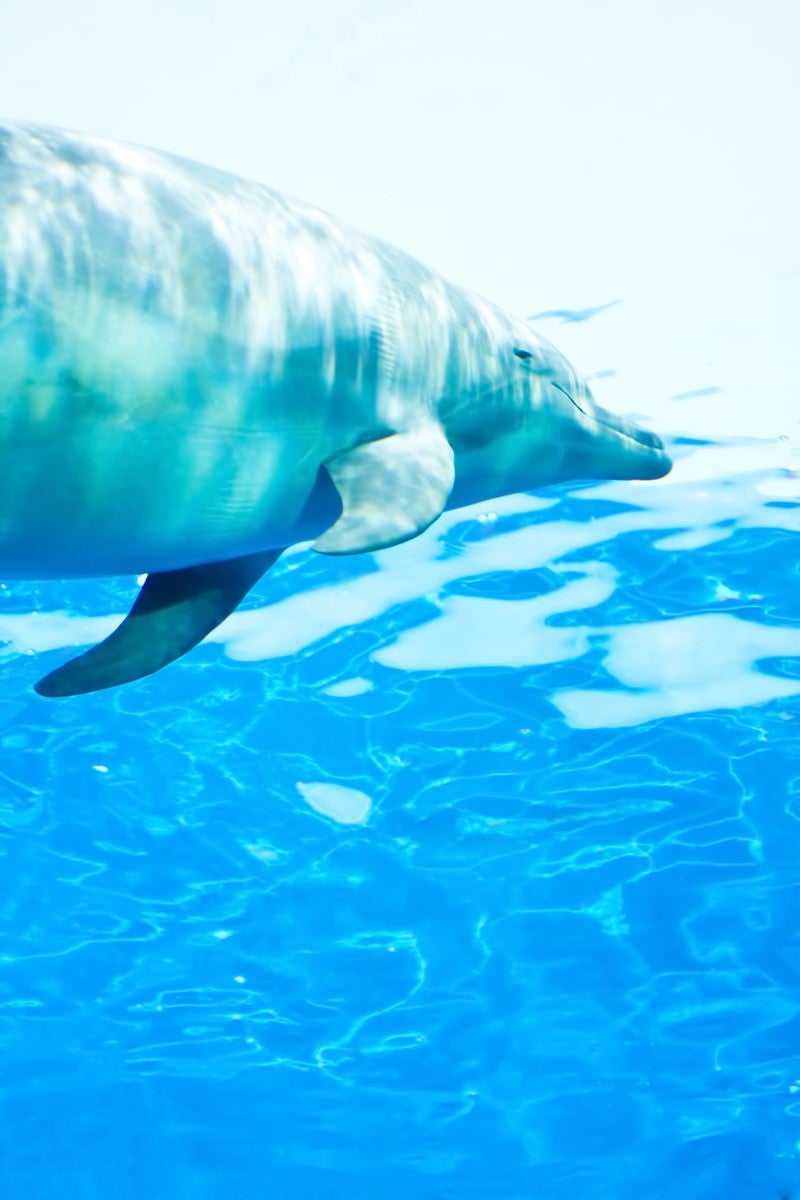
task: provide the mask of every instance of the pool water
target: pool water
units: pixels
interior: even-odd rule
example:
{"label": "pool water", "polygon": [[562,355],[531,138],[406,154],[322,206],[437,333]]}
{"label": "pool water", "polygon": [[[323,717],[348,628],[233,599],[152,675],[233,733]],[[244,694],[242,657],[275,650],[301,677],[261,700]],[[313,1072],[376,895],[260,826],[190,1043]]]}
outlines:
{"label": "pool water", "polygon": [[218,1200],[222,1197],[553,1200],[800,1197],[800,951],[798,905],[800,736],[799,479],[791,449],[778,438],[710,440],[674,435],[675,472],[659,483],[565,486],[449,514],[418,540],[371,557],[331,561],[296,546],[220,630],[182,662],[137,685],[60,703],[37,699],[30,684],[75,648],[103,637],[131,602],[134,581],[5,586],[0,594],[0,636],[5,644],[0,710],[2,1195]]}

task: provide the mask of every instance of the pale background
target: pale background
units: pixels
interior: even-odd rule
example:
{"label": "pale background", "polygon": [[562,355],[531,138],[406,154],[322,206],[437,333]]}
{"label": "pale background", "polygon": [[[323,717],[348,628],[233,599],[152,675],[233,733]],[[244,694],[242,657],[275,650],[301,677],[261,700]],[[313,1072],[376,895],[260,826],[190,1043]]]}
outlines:
{"label": "pale background", "polygon": [[787,0],[509,0],[359,0],[331,5],[330,0],[141,0],[136,5],[93,0],[0,0],[0,114],[115,136],[196,157],[305,198],[417,255],[450,277],[523,314],[619,303],[586,322],[541,321],[539,327],[589,375],[603,404],[653,419],[662,431],[768,439],[790,467],[797,464],[800,270],[798,148],[800,5]]}

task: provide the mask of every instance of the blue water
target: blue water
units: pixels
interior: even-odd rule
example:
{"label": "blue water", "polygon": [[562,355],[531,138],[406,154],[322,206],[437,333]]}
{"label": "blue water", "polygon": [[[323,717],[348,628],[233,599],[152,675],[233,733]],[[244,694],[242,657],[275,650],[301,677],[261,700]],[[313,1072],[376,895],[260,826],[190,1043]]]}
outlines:
{"label": "blue water", "polygon": [[216,638],[164,673],[118,691],[53,704],[33,696],[29,685],[79,643],[100,637],[133,596],[133,581],[9,586],[0,593],[0,636],[6,640],[0,708],[2,1146],[0,1196],[219,1200],[223,1197],[614,1200],[800,1197],[800,941],[798,937],[800,644],[797,477],[770,462],[774,445],[743,443],[727,447],[683,446],[675,477],[658,484],[561,488],[451,515],[416,542],[367,559],[331,561],[293,549]]}

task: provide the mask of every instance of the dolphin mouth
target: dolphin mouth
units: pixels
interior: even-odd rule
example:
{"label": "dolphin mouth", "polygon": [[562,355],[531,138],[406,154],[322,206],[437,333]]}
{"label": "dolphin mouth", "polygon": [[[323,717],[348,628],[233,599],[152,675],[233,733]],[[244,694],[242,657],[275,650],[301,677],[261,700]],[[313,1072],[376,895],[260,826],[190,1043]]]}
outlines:
{"label": "dolphin mouth", "polygon": [[590,408],[584,408],[568,390],[551,378],[551,384],[582,414],[621,440],[622,460],[627,460],[624,467],[620,462],[617,479],[661,479],[672,470],[672,461],[660,437],[614,414],[592,401]]}
{"label": "dolphin mouth", "polygon": [[667,455],[663,440],[656,434],[628,422],[620,422],[615,426],[610,422],[601,422],[616,430],[623,436],[633,441],[638,445],[646,449],[655,451]]}
{"label": "dolphin mouth", "polygon": [[598,407],[593,415],[598,424],[621,440],[623,453],[631,458],[631,478],[643,480],[652,480],[664,477],[671,471],[673,463],[661,437],[654,433]]}
{"label": "dolphin mouth", "polygon": [[608,413],[609,419],[604,419],[602,415],[597,417],[600,424],[639,446],[647,450],[657,452],[666,456],[666,450],[663,440],[656,434],[640,427],[631,422],[618,418],[613,418]]}
{"label": "dolphin mouth", "polygon": [[597,424],[615,434],[623,440],[623,444],[632,443],[645,454],[639,457],[636,468],[642,471],[634,477],[643,479],[654,479],[663,477],[670,472],[673,464],[662,440],[658,435],[640,427],[633,423],[617,416],[593,402],[588,410],[582,406],[568,390],[552,379],[551,383],[583,416],[594,418]]}
{"label": "dolphin mouth", "polygon": [[673,463],[661,438],[656,434],[627,421],[618,419],[606,420],[598,418],[601,425],[613,431],[627,443],[632,443],[637,452],[636,469],[638,479],[656,479],[664,477],[671,471]]}

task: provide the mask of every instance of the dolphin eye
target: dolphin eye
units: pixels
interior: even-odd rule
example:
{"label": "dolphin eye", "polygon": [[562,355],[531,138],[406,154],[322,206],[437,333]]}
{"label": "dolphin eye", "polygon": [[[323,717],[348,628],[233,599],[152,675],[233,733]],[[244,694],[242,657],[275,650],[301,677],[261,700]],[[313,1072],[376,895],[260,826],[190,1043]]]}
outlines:
{"label": "dolphin eye", "polygon": [[526,360],[533,358],[533,353],[531,351],[521,348],[514,348],[513,352],[515,356],[521,359]]}

